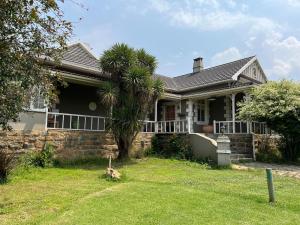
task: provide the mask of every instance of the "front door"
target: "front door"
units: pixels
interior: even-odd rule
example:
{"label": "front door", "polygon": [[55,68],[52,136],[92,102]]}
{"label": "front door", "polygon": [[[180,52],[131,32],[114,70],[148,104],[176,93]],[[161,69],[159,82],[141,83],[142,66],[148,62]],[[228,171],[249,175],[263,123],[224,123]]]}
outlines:
{"label": "front door", "polygon": [[167,107],[166,105],[165,118],[166,121],[175,120],[175,105],[168,105]]}
{"label": "front door", "polygon": [[[165,120],[168,121],[174,121],[175,119],[175,105],[167,105],[166,107],[165,116]],[[166,123],[166,131],[169,132],[174,132],[174,123]]]}

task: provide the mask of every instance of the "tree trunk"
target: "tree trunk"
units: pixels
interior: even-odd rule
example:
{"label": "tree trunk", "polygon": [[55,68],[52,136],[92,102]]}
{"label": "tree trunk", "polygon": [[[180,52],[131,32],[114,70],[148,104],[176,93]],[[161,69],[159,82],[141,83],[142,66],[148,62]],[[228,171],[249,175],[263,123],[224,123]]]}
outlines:
{"label": "tree trunk", "polygon": [[129,156],[129,147],[132,146],[128,144],[127,140],[122,139],[124,138],[119,138],[118,143],[118,151],[119,149],[118,159],[121,160],[127,159]]}

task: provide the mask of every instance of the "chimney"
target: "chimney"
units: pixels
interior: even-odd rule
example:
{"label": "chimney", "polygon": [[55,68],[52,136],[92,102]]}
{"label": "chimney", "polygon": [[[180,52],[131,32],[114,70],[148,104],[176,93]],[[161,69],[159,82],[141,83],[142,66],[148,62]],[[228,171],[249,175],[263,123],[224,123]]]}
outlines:
{"label": "chimney", "polygon": [[201,69],[202,71],[204,67],[203,64],[203,58],[201,57],[196,58],[194,59],[193,68],[193,73],[196,73],[201,71]]}

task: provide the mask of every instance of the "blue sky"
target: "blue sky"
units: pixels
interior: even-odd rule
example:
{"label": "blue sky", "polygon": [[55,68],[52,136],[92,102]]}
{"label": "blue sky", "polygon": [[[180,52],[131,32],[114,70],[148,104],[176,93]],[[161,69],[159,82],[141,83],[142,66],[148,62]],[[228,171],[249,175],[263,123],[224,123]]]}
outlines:
{"label": "blue sky", "polygon": [[[80,41],[89,45],[93,52],[98,56],[105,50],[117,42],[124,42],[135,48],[143,48],[156,57],[159,63],[157,73],[172,76],[188,73],[192,71],[193,58],[200,56],[204,58],[205,67],[208,67],[256,54],[270,80],[286,78],[300,81],[300,0],[185,0],[68,0],[63,6],[66,18],[74,22],[74,35],[71,42]],[[81,3],[85,7],[79,7]]]}

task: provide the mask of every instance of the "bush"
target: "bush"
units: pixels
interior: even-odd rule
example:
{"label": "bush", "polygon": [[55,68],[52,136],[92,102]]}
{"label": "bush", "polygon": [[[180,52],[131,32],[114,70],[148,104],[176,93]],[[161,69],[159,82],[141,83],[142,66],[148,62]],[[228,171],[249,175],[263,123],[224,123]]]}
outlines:
{"label": "bush", "polygon": [[0,183],[3,183],[7,181],[8,176],[13,168],[15,163],[15,157],[14,153],[8,151],[4,149],[0,149]]}
{"label": "bush", "polygon": [[165,136],[161,138],[154,136],[152,139],[152,148],[146,153],[149,155],[155,155],[164,157],[168,158],[185,159],[192,159],[192,152],[191,147],[186,137],[186,136],[174,134],[170,136]]}
{"label": "bush", "polygon": [[29,153],[29,154],[25,156],[25,164],[32,166],[39,167],[45,167],[53,165],[54,159],[54,148],[52,144],[46,143],[44,147],[41,151],[33,151]]}
{"label": "bush", "polygon": [[262,136],[262,137],[259,143],[258,148],[256,155],[256,157],[257,161],[266,162],[282,162],[283,160],[280,148],[282,144],[279,142],[282,140],[277,140],[277,142],[271,140],[270,137],[266,136]]}
{"label": "bush", "polygon": [[297,161],[300,154],[300,100],[300,83],[291,81],[284,80],[277,82],[272,81],[254,88],[250,91],[249,96],[245,100],[239,104],[240,107],[238,116],[240,120],[256,121],[261,122],[266,122],[269,128],[279,134],[282,138],[282,142],[284,146],[280,149],[282,154],[282,158],[286,161]]}

